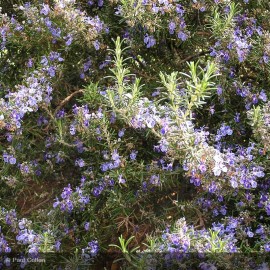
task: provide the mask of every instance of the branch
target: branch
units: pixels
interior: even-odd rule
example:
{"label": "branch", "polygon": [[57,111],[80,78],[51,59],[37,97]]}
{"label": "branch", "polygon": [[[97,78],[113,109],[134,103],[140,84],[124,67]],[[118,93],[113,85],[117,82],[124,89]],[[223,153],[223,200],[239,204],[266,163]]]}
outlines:
{"label": "branch", "polygon": [[207,51],[203,51],[199,53],[192,55],[189,56],[180,61],[180,64],[184,63],[200,56],[202,56],[210,53],[211,51],[209,50]]}
{"label": "branch", "polygon": [[55,113],[61,109],[64,105],[70,101],[70,99],[71,99],[76,95],[80,93],[82,93],[85,91],[82,89],[80,89],[74,92],[68,96],[63,100],[61,102],[57,107],[55,110]]}
{"label": "branch", "polygon": [[45,204],[51,200],[51,194],[48,198],[34,206],[23,213],[21,214],[25,215],[29,214],[33,211],[37,209],[41,206]]}

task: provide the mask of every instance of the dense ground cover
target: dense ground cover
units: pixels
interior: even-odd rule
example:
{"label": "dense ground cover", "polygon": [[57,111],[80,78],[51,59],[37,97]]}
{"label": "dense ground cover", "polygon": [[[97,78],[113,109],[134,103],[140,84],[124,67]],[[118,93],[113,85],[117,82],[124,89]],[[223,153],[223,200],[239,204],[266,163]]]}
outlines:
{"label": "dense ground cover", "polygon": [[0,182],[0,267],[14,269],[227,269],[269,269],[270,233],[269,157],[270,127],[269,91],[270,55],[269,1],[192,0],[99,0],[1,1],[0,28]]}

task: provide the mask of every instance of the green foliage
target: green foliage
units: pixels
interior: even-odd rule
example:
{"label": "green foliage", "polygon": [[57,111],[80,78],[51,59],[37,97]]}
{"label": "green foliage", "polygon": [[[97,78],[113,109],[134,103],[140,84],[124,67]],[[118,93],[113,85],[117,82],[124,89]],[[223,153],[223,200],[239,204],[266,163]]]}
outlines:
{"label": "green foliage", "polygon": [[225,14],[220,13],[220,11],[218,7],[217,6],[214,10],[214,14],[212,18],[210,18],[211,22],[211,29],[214,35],[217,36],[221,36],[225,38],[225,37],[224,33],[229,34],[232,30],[235,25],[235,17],[239,12],[238,8],[238,4],[233,2],[230,2],[226,9],[230,10]]}
{"label": "green foliage", "polygon": [[[118,249],[122,252],[123,255],[125,260],[133,266],[137,268],[135,269],[141,269],[136,267],[138,267],[134,261],[135,259],[134,254],[139,248],[140,247],[135,247],[130,250],[128,249],[128,245],[130,244],[134,237],[135,236],[132,236],[127,240],[124,239],[122,235],[118,238],[120,245],[120,246],[112,244],[111,244],[108,246],[114,247]],[[119,261],[118,259],[117,261]]]}
{"label": "green foliage", "polygon": [[[104,254],[111,248],[121,252],[121,268],[126,269],[164,269],[171,263],[175,269],[203,267],[198,258],[192,257],[189,262],[180,258],[185,252],[198,253],[207,250],[206,261],[223,270],[235,267],[224,253],[269,251],[270,214],[269,173],[270,115],[268,97],[270,66],[269,4],[264,1],[162,1],[150,0],[92,1],[52,0],[46,1],[19,1],[1,2],[2,10],[0,17],[0,171],[1,175],[0,250],[16,252],[40,252],[51,258],[60,252],[68,252],[71,256],[65,260],[66,267],[80,270],[84,263],[92,265],[99,251]],[[112,266],[102,262],[98,269]],[[241,270],[248,266],[246,260]],[[117,252],[111,261],[119,257]],[[85,262],[87,252],[89,261]]]}

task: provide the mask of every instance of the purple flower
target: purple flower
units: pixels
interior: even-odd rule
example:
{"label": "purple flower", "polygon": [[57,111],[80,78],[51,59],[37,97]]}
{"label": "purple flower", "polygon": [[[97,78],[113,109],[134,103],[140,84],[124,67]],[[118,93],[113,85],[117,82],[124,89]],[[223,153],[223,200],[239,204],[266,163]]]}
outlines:
{"label": "purple flower", "polygon": [[37,236],[36,235],[32,230],[24,229],[22,231],[21,229],[16,237],[17,241],[20,242],[25,245],[28,244],[32,244]]}
{"label": "purple flower", "polygon": [[57,52],[53,51],[52,51],[49,56],[50,61],[56,61],[56,60],[60,62],[63,62],[64,60],[61,56],[61,54]]}
{"label": "purple flower", "polygon": [[267,102],[267,96],[264,90],[261,90],[259,97],[259,99],[260,99],[265,102]]}
{"label": "purple flower", "polygon": [[217,87],[217,95],[219,95],[220,96],[223,92],[223,90],[221,86],[219,84]]}
{"label": "purple flower", "polygon": [[98,197],[101,193],[103,189],[100,185],[99,187],[94,187],[93,192],[92,190],[92,194],[96,197]]}
{"label": "purple flower", "polygon": [[124,136],[125,130],[124,128],[122,129],[118,132],[118,137],[120,138]]}
{"label": "purple flower", "polygon": [[41,10],[40,9],[40,14],[42,14],[46,16],[49,14],[50,10],[50,9],[49,5],[45,4],[41,5],[43,6]]}
{"label": "purple flower", "polygon": [[62,32],[60,28],[51,28],[53,27],[49,28],[50,31],[53,37],[58,38],[61,36],[61,32]]}
{"label": "purple flower", "polygon": [[177,35],[179,39],[181,39],[183,41],[187,40],[188,36],[187,34],[182,31],[179,31]]}
{"label": "purple flower", "polygon": [[165,153],[166,152],[168,151],[169,144],[167,140],[164,138],[162,138],[159,142],[159,144],[156,149],[160,151]]}
{"label": "purple flower", "polygon": [[173,34],[176,28],[176,26],[175,22],[171,21],[169,24],[169,33],[172,34]]}
{"label": "purple flower", "polygon": [[268,63],[269,61],[269,56],[265,54],[264,53],[263,58],[264,63]]}
{"label": "purple flower", "polygon": [[9,155],[6,153],[4,153],[3,156],[4,162],[7,163],[9,162]]}
{"label": "purple flower", "polygon": [[196,187],[197,185],[197,187],[201,185],[201,180],[200,179],[195,177],[191,177],[190,179],[190,183],[193,183]]}
{"label": "purple flower", "polygon": [[117,161],[121,158],[120,157],[117,150],[115,149],[112,154],[112,156],[111,154],[112,160]]}
{"label": "purple flower", "polygon": [[103,0],[98,0],[98,6],[101,7],[103,6],[104,2]]}
{"label": "purple flower", "polygon": [[180,16],[184,16],[183,15],[185,11],[182,5],[178,4],[176,6],[176,11]]}
{"label": "purple flower", "polygon": [[52,22],[47,16],[44,20],[46,26],[49,28],[52,26]]}
{"label": "purple flower", "polygon": [[65,41],[66,46],[70,46],[73,40],[73,38],[69,33],[68,35],[64,37],[64,38],[66,42]]}
{"label": "purple flower", "polygon": [[205,6],[202,6],[200,9],[201,12],[204,12],[206,10]]}
{"label": "purple flower", "polygon": [[264,229],[262,225],[258,225],[258,227],[255,232],[256,233],[260,235],[260,234],[264,234],[265,230],[264,232]]}
{"label": "purple flower", "polygon": [[76,133],[76,128],[74,124],[71,124],[70,127],[70,133],[71,135],[75,135]]}
{"label": "purple flower", "polygon": [[59,251],[60,250],[61,242],[58,240],[56,241],[54,246],[56,251]]}
{"label": "purple flower", "polygon": [[24,164],[20,164],[19,167],[22,174],[29,174],[30,173],[30,169],[28,165],[23,163]]}
{"label": "purple flower", "polygon": [[118,182],[121,184],[125,184],[126,182],[126,181],[123,177],[121,173],[118,177]]}
{"label": "purple flower", "polygon": [[13,165],[16,164],[16,158],[12,156],[10,156],[9,159],[9,163]]}
{"label": "purple flower", "polygon": [[236,113],[234,119],[236,123],[239,123],[240,121],[240,113]]}
{"label": "purple flower", "polygon": [[130,156],[131,161],[132,160],[136,160],[137,155],[138,151],[132,150]]}
{"label": "purple flower", "polygon": [[57,198],[55,202],[53,204],[53,208],[59,207],[58,206],[60,203],[59,199]]}
{"label": "purple flower", "polygon": [[248,229],[247,234],[248,237],[251,238],[255,235],[254,234],[251,230],[250,232],[250,229]]}
{"label": "purple flower", "polygon": [[91,60],[89,59],[84,65],[83,71],[85,72],[89,70],[89,69],[92,64]]}
{"label": "purple flower", "polygon": [[225,216],[227,212],[226,207],[227,206],[222,206],[220,209],[220,213]]}
{"label": "purple flower", "polygon": [[215,112],[215,108],[214,107],[216,106],[213,105],[212,107],[211,105],[209,110],[212,116]]}
{"label": "purple flower", "polygon": [[89,222],[85,222],[84,227],[85,230],[88,231],[89,231],[90,227],[90,223]]}
{"label": "purple flower", "polygon": [[92,241],[88,243],[88,247],[90,248],[90,252],[92,256],[96,256],[99,250],[99,246],[97,241],[95,240],[93,241]]}
{"label": "purple flower", "polygon": [[64,187],[63,192],[61,194],[62,199],[66,199],[69,198],[72,193],[72,190],[70,185],[69,183],[67,187]]}
{"label": "purple flower", "polygon": [[265,208],[267,215],[270,216],[270,203],[266,205]]}
{"label": "purple flower", "polygon": [[64,207],[64,211],[67,210],[69,211],[67,212],[71,212],[73,209],[74,208],[73,203],[70,199],[67,199],[66,201],[66,205]]}
{"label": "purple flower", "polygon": [[238,183],[236,179],[237,178],[232,177],[230,181],[231,185],[233,188],[237,188],[238,187]]}
{"label": "purple flower", "polygon": [[100,44],[98,40],[95,40],[93,43],[94,46],[96,50],[99,50],[100,48]]}
{"label": "purple flower", "polygon": [[33,60],[34,59],[30,58],[27,63],[27,67],[31,68],[32,66],[33,68]]}
{"label": "purple flower", "polygon": [[203,262],[202,264],[201,262],[199,266],[201,270],[217,270],[216,266],[211,263],[209,263]]}
{"label": "purple flower", "polygon": [[65,111],[66,110],[62,109],[58,111],[57,110],[56,117],[58,119],[60,119],[64,117],[65,115]]}
{"label": "purple flower", "polygon": [[264,245],[264,249],[266,252],[270,252],[270,242],[269,242]]}
{"label": "purple flower", "polygon": [[113,179],[111,179],[108,181],[108,185],[111,187],[113,187],[115,183]]}
{"label": "purple flower", "polygon": [[223,137],[227,135],[232,135],[233,132],[231,128],[229,127],[231,126],[226,126],[225,124],[221,124],[223,125],[219,128],[221,129],[218,129],[216,139],[214,140],[218,141]]}
{"label": "purple flower", "polygon": [[153,185],[155,186],[159,186],[160,184],[160,179],[159,175],[151,175],[149,182]]}
{"label": "purple flower", "polygon": [[158,13],[160,8],[156,6],[155,2],[152,7],[152,11],[155,13]]}
{"label": "purple flower", "polygon": [[76,159],[75,164],[76,165],[80,167],[84,167],[85,165],[85,163],[83,159],[79,158],[80,159]]}
{"label": "purple flower", "polygon": [[44,66],[47,66],[48,64],[48,60],[46,56],[42,56],[41,61],[40,63]]}
{"label": "purple flower", "polygon": [[234,218],[230,218],[230,221],[228,225],[228,228],[233,229],[237,228],[238,224],[238,220]]}
{"label": "purple flower", "polygon": [[214,156],[214,160],[216,161],[215,164],[214,168],[212,170],[215,176],[220,176],[221,172],[227,172],[227,167],[223,164],[223,160],[219,157],[218,156]]}
{"label": "purple flower", "polygon": [[106,172],[109,168],[108,163],[106,162],[104,163],[102,163],[100,167],[103,172]]}
{"label": "purple flower", "polygon": [[261,26],[258,26],[256,29],[257,34],[260,36],[262,36],[263,32],[263,30]]}
{"label": "purple flower", "polygon": [[156,43],[156,41],[154,37],[150,35],[146,34],[144,38],[144,43],[145,43],[147,48],[153,47]]}
{"label": "purple flower", "polygon": [[49,76],[51,77],[55,77],[56,71],[56,67],[55,66],[51,66],[49,67],[48,67],[47,71]]}
{"label": "purple flower", "polygon": [[211,182],[211,183],[208,189],[210,193],[215,193],[216,189],[217,191],[217,186],[215,182]]}
{"label": "purple flower", "polygon": [[201,173],[205,173],[207,168],[206,169],[206,165],[205,164],[201,162],[198,167],[198,169],[199,169]]}

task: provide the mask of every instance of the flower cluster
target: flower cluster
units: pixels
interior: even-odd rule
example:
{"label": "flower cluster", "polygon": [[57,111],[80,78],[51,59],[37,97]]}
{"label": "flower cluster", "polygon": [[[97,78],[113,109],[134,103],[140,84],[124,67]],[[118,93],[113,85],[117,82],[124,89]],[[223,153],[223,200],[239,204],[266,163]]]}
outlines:
{"label": "flower cluster", "polygon": [[[116,14],[124,17],[129,25],[134,27],[136,24],[140,24],[144,26],[143,29],[145,33],[144,42],[147,48],[152,48],[156,43],[156,38],[152,35],[157,33],[162,30],[162,26],[168,31],[170,35],[176,35],[179,40],[184,41],[188,40],[189,34],[189,30],[188,32],[184,16],[185,12],[185,8],[180,4],[173,1],[161,0],[163,1],[149,0],[134,2],[134,9],[130,9],[129,6],[123,3],[119,6],[118,6]],[[133,18],[134,14],[137,17],[135,22]]]}
{"label": "flower cluster", "polygon": [[70,183],[68,186],[64,188],[62,194],[61,192],[61,196],[62,200],[60,202],[58,198],[57,198],[53,205],[54,208],[60,208],[61,211],[70,213],[72,212],[74,208],[79,209],[80,211],[84,210],[85,206],[90,202],[89,196],[85,196],[82,189],[80,187],[76,187],[76,191],[73,191],[70,185]]}
{"label": "flower cluster", "polygon": [[[11,130],[15,128],[20,128],[22,120],[25,114],[29,112],[37,111],[41,104],[49,104],[52,98],[51,95],[53,90],[51,83],[43,72],[36,70],[25,80],[25,85],[17,85],[17,92],[11,92],[5,97],[9,99],[8,103],[7,101],[1,100],[3,110],[1,117],[3,122],[5,123],[4,126],[7,130]],[[55,76],[55,67],[51,67],[47,69],[53,68],[52,69],[49,74]]]}
{"label": "flower cluster", "polygon": [[[43,4],[37,7],[28,3],[18,7],[18,9],[27,19],[27,24],[29,25],[18,27],[20,25],[15,18],[12,19],[11,24],[15,31],[19,31],[21,32],[29,27],[34,31],[39,34],[45,35],[50,34],[52,43],[63,42],[68,47],[74,42],[78,42],[82,37],[90,46],[95,46],[94,44],[98,42],[97,39],[99,33],[103,31],[108,31],[108,30],[98,16],[92,17],[88,16],[85,11],[80,10],[76,5],[75,1],[56,1],[53,7],[51,7],[47,4]],[[65,24],[64,30],[59,21],[60,17]],[[3,29],[3,37],[6,37],[5,31]]]}
{"label": "flower cluster", "polygon": [[255,18],[250,17],[246,14],[242,14],[237,16],[235,14],[235,6],[228,6],[223,12],[232,20],[227,22],[232,24],[228,29],[225,29],[225,33],[222,40],[218,40],[215,44],[211,49],[210,55],[217,58],[218,60],[226,63],[236,57],[240,63],[246,60],[248,56],[253,48],[254,38],[256,35],[261,36],[262,34],[262,30],[261,26],[258,26]]}
{"label": "flower cluster", "polygon": [[0,241],[0,253],[9,253],[11,252],[11,248],[10,248],[8,243],[5,238],[3,234],[1,232]]}
{"label": "flower cluster", "polygon": [[[230,230],[225,230],[213,225],[213,229],[203,230],[197,230],[192,226],[188,226],[186,223],[185,218],[180,218],[175,224],[173,229],[168,228],[157,242],[149,249],[145,250],[142,254],[146,254],[149,252],[155,252],[158,254],[156,262],[156,267],[161,265],[173,268],[171,267],[178,265],[185,265],[191,258],[191,256],[197,256],[198,259],[203,258],[206,260],[208,256],[213,260],[211,257],[212,252],[219,252],[225,254],[231,254],[237,252],[235,233]],[[215,264],[221,263],[219,256],[215,260]]]}
{"label": "flower cluster", "polygon": [[85,261],[89,261],[93,260],[94,257],[96,257],[99,251],[99,247],[98,242],[97,240],[94,240],[89,242],[87,247],[82,249],[82,257],[84,260]]}

